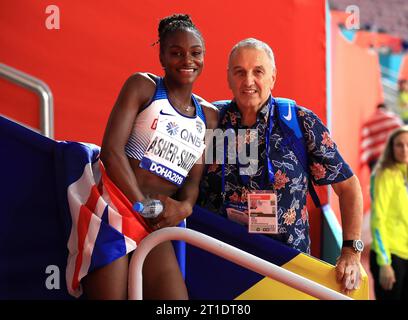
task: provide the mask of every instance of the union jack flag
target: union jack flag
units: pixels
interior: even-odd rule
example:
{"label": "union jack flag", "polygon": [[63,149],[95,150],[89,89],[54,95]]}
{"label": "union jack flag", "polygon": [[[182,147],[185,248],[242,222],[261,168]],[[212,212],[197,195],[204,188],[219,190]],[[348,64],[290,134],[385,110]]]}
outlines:
{"label": "union jack flag", "polygon": [[100,267],[104,266],[134,250],[143,238],[149,234],[149,229],[142,217],[133,213],[131,203],[107,176],[102,163],[99,159],[100,147],[90,144],[67,142],[65,146],[65,163],[67,182],[67,195],[72,222],[70,236],[68,242],[69,253],[66,274],[67,287],[70,294],[78,298],[82,293],[80,280],[90,272]]}

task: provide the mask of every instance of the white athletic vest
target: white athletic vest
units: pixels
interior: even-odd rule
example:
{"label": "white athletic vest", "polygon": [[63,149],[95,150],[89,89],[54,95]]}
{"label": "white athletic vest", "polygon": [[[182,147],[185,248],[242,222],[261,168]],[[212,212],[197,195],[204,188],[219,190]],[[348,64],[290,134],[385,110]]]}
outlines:
{"label": "white athletic vest", "polygon": [[196,116],[191,117],[183,115],[176,109],[172,106],[167,97],[166,89],[162,77],[156,83],[156,91],[149,105],[140,112],[136,118],[131,134],[125,147],[125,152],[129,157],[137,159],[141,161],[139,166],[179,186],[183,183],[189,172],[192,167],[201,156],[205,147],[204,143],[204,139],[206,127],[204,114],[200,105],[193,96],[193,100],[196,110]]}

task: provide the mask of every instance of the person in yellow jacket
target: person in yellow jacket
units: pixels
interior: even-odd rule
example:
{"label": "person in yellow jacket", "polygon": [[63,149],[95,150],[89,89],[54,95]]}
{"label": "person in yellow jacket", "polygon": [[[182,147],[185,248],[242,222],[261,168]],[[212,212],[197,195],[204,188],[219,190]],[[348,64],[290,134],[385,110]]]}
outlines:
{"label": "person in yellow jacket", "polygon": [[371,229],[373,241],[371,245],[370,260],[370,269],[373,276],[375,293],[377,300],[408,300],[408,126],[404,126],[392,132],[388,140],[383,153],[374,171],[371,181],[371,195],[372,199],[371,218]]}

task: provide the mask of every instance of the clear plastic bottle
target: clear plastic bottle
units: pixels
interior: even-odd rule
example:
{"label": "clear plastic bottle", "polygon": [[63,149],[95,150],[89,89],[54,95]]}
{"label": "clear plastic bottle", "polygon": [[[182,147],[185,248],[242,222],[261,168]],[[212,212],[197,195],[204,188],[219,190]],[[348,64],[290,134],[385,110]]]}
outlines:
{"label": "clear plastic bottle", "polygon": [[145,218],[156,218],[163,210],[163,205],[161,201],[156,199],[154,199],[146,198],[144,201],[140,202],[135,202],[133,205],[133,210],[137,212],[142,216]]}

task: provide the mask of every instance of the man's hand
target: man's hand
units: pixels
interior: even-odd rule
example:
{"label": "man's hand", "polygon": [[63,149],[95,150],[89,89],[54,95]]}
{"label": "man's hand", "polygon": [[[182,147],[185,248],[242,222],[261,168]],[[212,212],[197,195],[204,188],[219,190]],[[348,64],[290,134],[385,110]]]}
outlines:
{"label": "man's hand", "polygon": [[396,282],[395,273],[391,265],[384,265],[380,267],[379,277],[379,281],[381,286],[384,290],[392,290],[394,283]]}
{"label": "man's hand", "polygon": [[362,279],[360,267],[360,253],[355,252],[353,248],[342,248],[341,254],[337,261],[336,268],[336,277],[338,282],[341,283],[341,291],[346,294],[350,294],[354,290],[359,288]]}

